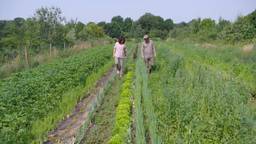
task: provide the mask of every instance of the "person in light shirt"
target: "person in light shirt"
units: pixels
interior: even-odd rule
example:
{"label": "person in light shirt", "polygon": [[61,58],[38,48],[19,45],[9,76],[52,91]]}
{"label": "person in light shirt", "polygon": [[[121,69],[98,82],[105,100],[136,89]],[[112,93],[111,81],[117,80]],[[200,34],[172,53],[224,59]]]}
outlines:
{"label": "person in light shirt", "polygon": [[125,43],[125,38],[121,36],[118,40],[119,41],[115,43],[113,52],[113,56],[115,61],[116,69],[117,74],[121,77],[122,77],[124,71],[124,67],[123,63],[125,62],[123,62],[127,55],[127,51],[126,48],[127,50]]}
{"label": "person in light shirt", "polygon": [[151,73],[152,69],[152,67],[154,64],[154,58],[156,57],[156,53],[155,46],[152,40],[151,41],[148,35],[145,35],[144,38],[144,42],[142,43],[141,50],[141,55],[147,68],[148,73]]}

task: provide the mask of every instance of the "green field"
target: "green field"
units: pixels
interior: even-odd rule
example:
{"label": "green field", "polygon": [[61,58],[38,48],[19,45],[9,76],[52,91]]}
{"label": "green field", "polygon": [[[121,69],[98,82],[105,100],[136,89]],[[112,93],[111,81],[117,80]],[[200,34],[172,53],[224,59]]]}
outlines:
{"label": "green field", "polygon": [[1,94],[0,101],[0,113],[2,114],[0,122],[1,131],[0,136],[2,142],[14,143],[18,141],[20,143],[28,143],[34,140],[42,140],[45,136],[46,132],[54,128],[57,122],[65,117],[73,108],[76,104],[78,100],[82,98],[84,94],[94,87],[95,82],[112,66],[111,55],[111,46],[105,46],[103,47],[91,48],[77,55],[64,59],[60,59],[48,64],[39,66],[37,68],[17,73],[1,81],[0,94]]}
{"label": "green field", "polygon": [[104,1],[69,1],[45,0],[37,1],[1,0],[0,5],[0,144],[256,144],[256,0],[220,1],[216,0],[186,1],[177,0],[169,1],[131,1],[121,2],[112,0]]}
{"label": "green field", "polygon": [[255,53],[244,54],[240,48],[221,45],[217,45],[213,48],[206,48],[202,46],[187,42],[178,42],[175,41],[166,43],[158,43],[158,57],[155,70],[149,79],[148,85],[150,93],[150,98],[152,101],[147,104],[153,105],[154,113],[155,116],[153,118],[155,130],[149,127],[149,134],[150,140],[153,144],[160,140],[163,143],[252,143],[256,143],[256,127],[255,123],[256,109],[255,102],[256,68]]}
{"label": "green field", "polygon": [[[97,107],[95,114],[90,119],[92,126],[84,131],[81,143],[134,143],[138,144],[149,143],[155,144],[162,143],[209,143],[252,144],[256,142],[256,102],[255,98],[256,90],[256,54],[255,49],[249,53],[245,53],[240,46],[219,44],[213,44],[209,47],[202,43],[172,40],[173,41],[156,41],[157,55],[153,71],[150,75],[146,74],[146,69],[140,55],[140,49],[136,49],[136,42],[128,43],[129,57],[126,63],[126,73],[123,79],[115,78],[106,91],[101,105]],[[0,110],[1,116],[0,125],[1,131],[0,135],[2,143],[42,143],[47,137],[47,133],[51,130],[72,111],[78,101],[94,88],[96,82],[111,68],[113,63],[111,57],[112,49],[110,45],[88,49],[79,54],[63,59],[58,59],[48,64],[13,74],[8,78],[1,80],[0,91]],[[137,58],[133,57],[137,54]]]}

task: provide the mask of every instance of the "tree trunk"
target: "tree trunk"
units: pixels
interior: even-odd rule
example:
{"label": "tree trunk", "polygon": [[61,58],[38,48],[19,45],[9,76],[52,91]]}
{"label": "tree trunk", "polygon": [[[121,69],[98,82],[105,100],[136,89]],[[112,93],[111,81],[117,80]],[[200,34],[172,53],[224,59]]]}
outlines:
{"label": "tree trunk", "polygon": [[64,50],[66,47],[66,43],[64,41]]}

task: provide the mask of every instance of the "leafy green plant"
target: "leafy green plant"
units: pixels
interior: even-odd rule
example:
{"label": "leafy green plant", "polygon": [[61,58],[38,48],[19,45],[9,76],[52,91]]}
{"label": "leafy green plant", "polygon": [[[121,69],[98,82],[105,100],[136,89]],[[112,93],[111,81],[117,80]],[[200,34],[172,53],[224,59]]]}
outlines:
{"label": "leafy green plant", "polygon": [[116,109],[116,118],[115,125],[112,138],[110,139],[108,143],[110,144],[125,143],[129,141],[129,135],[131,120],[131,108],[132,86],[132,82],[134,73],[133,72],[128,72],[125,76],[124,78],[124,82],[122,86],[120,97],[120,100]]}
{"label": "leafy green plant", "polygon": [[[111,49],[110,45],[104,47],[99,47],[90,49],[85,52],[63,60],[56,60],[55,62],[37,67],[37,68],[18,73],[15,74],[1,82],[0,92],[1,96],[0,95],[1,106],[0,113],[3,115],[0,121],[1,125],[0,124],[1,129],[0,136],[3,143],[10,143],[19,141],[21,143],[28,143],[36,139],[42,139],[43,135],[49,130],[54,127],[56,122],[64,117],[74,106],[78,100],[82,98],[83,94],[93,87],[95,82],[102,72],[99,71],[104,65],[108,64],[109,66],[103,69],[109,69],[111,56],[109,52]],[[101,72],[97,75],[94,75],[98,72]]]}

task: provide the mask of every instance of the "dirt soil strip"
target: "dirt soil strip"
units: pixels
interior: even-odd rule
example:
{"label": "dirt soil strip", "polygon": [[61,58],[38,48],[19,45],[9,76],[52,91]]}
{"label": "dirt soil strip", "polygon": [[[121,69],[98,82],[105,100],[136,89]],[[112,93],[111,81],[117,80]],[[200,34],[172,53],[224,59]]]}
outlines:
{"label": "dirt soil strip", "polygon": [[114,127],[115,121],[115,111],[119,101],[119,93],[120,89],[121,81],[120,79],[116,79],[106,93],[106,94],[103,99],[101,106],[97,108],[95,115],[92,120],[91,124],[85,133],[85,135],[83,139],[80,144],[96,144],[107,143],[110,138]]}
{"label": "dirt soil strip", "polygon": [[70,116],[64,120],[59,123],[56,129],[50,132],[48,136],[48,141],[44,143],[46,144],[59,143],[67,144],[71,144],[75,143],[77,132],[78,134],[79,129],[83,126],[84,122],[88,120],[89,119],[89,115],[92,110],[93,104],[94,106],[96,99],[97,101],[97,96],[101,91],[104,86],[108,83],[110,78],[112,77],[114,73],[114,69],[113,68],[105,74],[97,83],[94,89],[83,99],[78,103]]}

